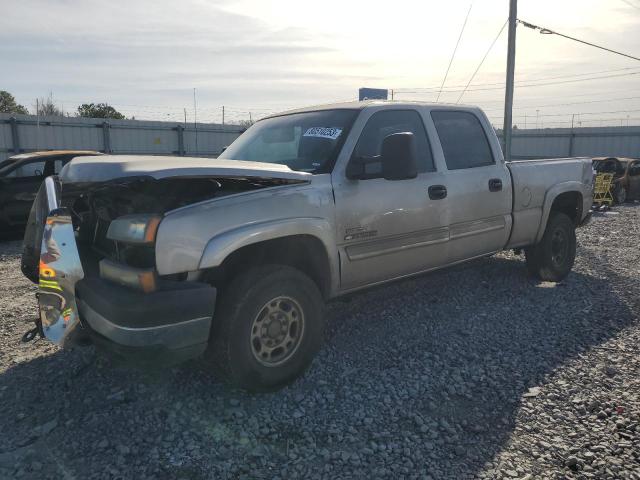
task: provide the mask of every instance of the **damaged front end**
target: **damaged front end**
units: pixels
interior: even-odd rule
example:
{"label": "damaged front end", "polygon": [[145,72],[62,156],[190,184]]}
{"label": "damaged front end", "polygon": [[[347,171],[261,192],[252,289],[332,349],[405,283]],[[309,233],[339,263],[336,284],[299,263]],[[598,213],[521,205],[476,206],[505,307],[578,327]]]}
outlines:
{"label": "damaged front end", "polygon": [[155,178],[148,176],[128,176],[104,181],[77,182],[62,182],[55,176],[46,179],[33,205],[24,239],[22,269],[24,275],[39,286],[38,301],[40,314],[36,321],[37,332],[63,348],[90,341],[119,357],[138,360],[157,359],[158,353],[172,363],[200,355],[207,348],[217,289],[190,276],[188,272],[160,275],[156,267],[156,234],[165,214],[175,209],[218,198],[264,188],[300,182],[292,179],[237,177],[183,177]]}
{"label": "damaged front end", "polygon": [[[39,289],[38,296],[39,312],[36,327],[41,335],[55,343],[64,346],[73,343],[80,323],[75,297],[75,285],[84,275],[76,243],[71,215],[68,209],[60,207],[58,203],[59,184],[53,176],[45,180],[32,208],[30,222],[31,227],[25,237],[25,246],[22,263],[22,270],[32,281],[36,280],[36,270]],[[35,224],[42,221],[42,227],[35,230]]]}

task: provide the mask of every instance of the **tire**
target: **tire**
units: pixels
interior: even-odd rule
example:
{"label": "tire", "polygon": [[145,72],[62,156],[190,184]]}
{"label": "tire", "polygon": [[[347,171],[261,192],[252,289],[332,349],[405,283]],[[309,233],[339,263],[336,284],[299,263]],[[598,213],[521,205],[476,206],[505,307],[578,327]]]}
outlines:
{"label": "tire", "polygon": [[542,240],[536,245],[525,249],[526,262],[529,272],[536,277],[544,281],[558,282],[564,279],[570,272],[574,264],[576,249],[575,227],[571,219],[566,214],[558,212],[551,212]]}
{"label": "tire", "polygon": [[627,198],[627,191],[626,189],[623,185],[619,184],[616,187],[614,194],[614,197],[616,204],[623,204],[626,202]]}
{"label": "tire", "polygon": [[306,275],[294,268],[280,265],[267,265],[253,268],[236,276],[221,293],[214,317],[208,358],[213,361],[214,370],[228,382],[238,387],[251,391],[272,391],[289,383],[304,373],[320,348],[324,337],[324,302],[317,285]]}

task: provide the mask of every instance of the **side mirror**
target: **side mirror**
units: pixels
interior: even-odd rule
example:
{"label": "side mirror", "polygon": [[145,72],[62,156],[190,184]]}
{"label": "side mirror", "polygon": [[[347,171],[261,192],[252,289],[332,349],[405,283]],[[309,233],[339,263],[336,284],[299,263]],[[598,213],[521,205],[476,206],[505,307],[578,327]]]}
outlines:
{"label": "side mirror", "polygon": [[346,169],[346,177],[352,180],[361,180],[379,178],[383,178],[387,180],[399,180],[415,178],[418,172],[417,163],[417,157],[415,149],[414,136],[412,132],[402,132],[388,135],[383,140],[380,155],[373,157],[358,157],[351,159]]}
{"label": "side mirror", "polygon": [[382,171],[383,178],[390,180],[396,180],[411,179],[417,177],[418,172],[414,136],[412,132],[402,132],[388,135],[384,138],[381,149]]}

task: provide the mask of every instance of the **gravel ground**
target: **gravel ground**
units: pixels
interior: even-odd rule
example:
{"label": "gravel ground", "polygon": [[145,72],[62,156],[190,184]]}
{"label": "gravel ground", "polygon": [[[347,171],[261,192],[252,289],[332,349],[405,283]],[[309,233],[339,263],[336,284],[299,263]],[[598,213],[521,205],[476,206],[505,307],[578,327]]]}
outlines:
{"label": "gravel ground", "polygon": [[522,258],[505,253],[450,270],[380,288],[330,305],[326,344],[308,374],[291,386],[274,394],[250,395],[226,387],[211,377],[199,362],[164,371],[141,371],[113,365],[90,348],[64,352],[44,341],[23,345],[19,341],[35,314],[34,289],[19,273],[19,242],[0,243],[0,427],[0,478],[104,479],[345,478],[583,478],[640,479],[640,377],[639,266],[640,204],[616,208],[617,215],[600,215],[578,232],[579,248],[575,270],[562,284],[540,283],[527,277]]}

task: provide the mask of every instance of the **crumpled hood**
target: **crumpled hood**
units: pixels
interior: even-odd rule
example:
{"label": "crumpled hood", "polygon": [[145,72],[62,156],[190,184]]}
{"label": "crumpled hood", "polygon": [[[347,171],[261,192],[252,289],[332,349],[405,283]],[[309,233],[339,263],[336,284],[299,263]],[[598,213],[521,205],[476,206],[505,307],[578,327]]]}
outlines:
{"label": "crumpled hood", "polygon": [[191,177],[216,177],[281,179],[302,182],[307,182],[311,180],[311,173],[294,171],[283,165],[267,163],[192,157],[136,155],[105,155],[101,156],[92,156],[76,157],[64,167],[60,174],[60,178],[63,183],[90,182],[103,182],[118,178],[131,177],[150,177],[157,180],[166,178]]}

